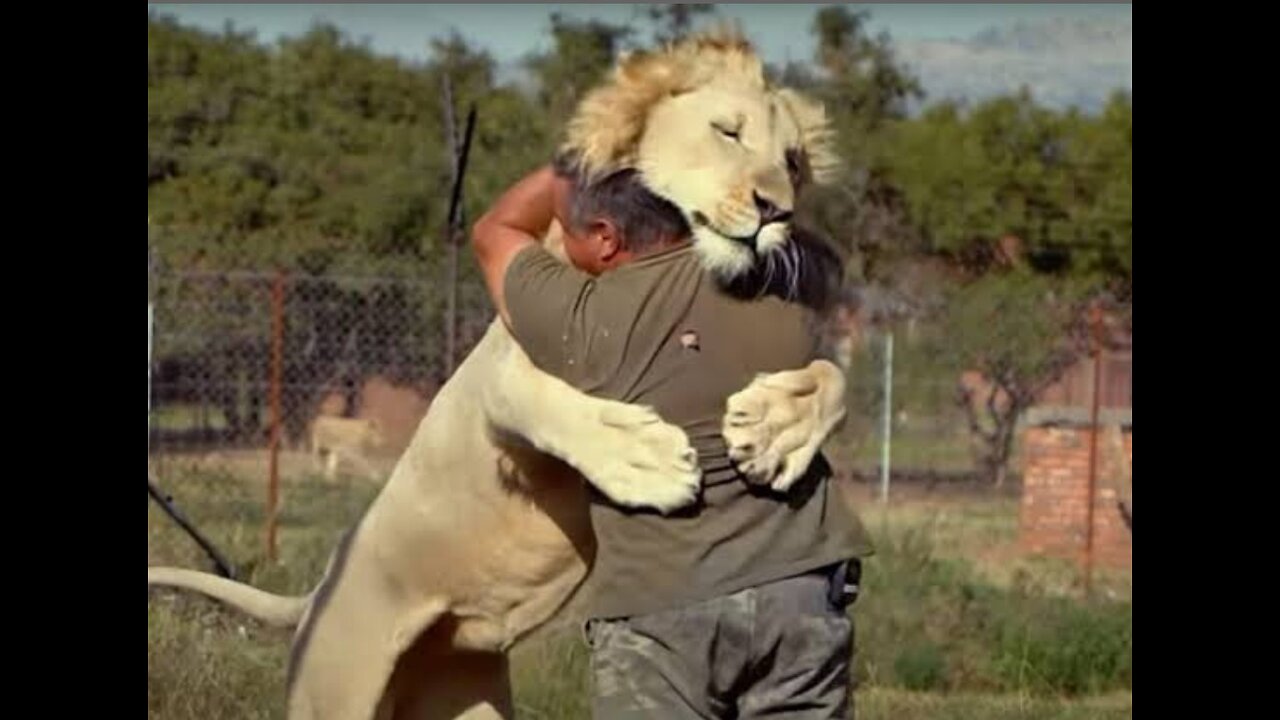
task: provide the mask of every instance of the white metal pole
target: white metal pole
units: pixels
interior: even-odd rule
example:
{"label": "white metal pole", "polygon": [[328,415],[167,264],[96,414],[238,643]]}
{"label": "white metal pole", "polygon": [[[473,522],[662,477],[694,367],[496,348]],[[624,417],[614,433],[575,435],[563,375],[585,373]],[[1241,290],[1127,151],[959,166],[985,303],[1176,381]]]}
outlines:
{"label": "white metal pole", "polygon": [[891,454],[892,385],[893,367],[893,335],[890,331],[886,337],[886,343],[884,367],[884,390],[882,440],[881,465],[881,502],[886,504],[888,500]]}

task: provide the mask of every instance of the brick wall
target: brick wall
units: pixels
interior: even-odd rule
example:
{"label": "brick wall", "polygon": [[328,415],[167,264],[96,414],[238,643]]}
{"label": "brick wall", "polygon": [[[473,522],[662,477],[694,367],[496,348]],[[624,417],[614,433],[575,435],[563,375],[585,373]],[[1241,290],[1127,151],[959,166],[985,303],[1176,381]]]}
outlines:
{"label": "brick wall", "polygon": [[[1020,514],[1020,544],[1030,553],[1073,559],[1083,558],[1087,528],[1087,518],[1090,429],[1077,423],[1029,425],[1023,433],[1024,483]],[[1117,506],[1120,471],[1117,463],[1124,462],[1132,469],[1132,431],[1129,423],[1123,426],[1123,457],[1110,447],[1105,434],[1099,437],[1097,478],[1094,514],[1094,558],[1097,566],[1132,567],[1131,534]]]}

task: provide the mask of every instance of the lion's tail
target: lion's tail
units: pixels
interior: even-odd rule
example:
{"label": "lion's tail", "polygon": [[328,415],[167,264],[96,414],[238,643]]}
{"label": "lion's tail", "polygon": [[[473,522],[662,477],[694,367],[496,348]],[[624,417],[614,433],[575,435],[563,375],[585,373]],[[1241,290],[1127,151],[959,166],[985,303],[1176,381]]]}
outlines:
{"label": "lion's tail", "polygon": [[148,567],[148,586],[166,586],[193,590],[220,601],[270,625],[284,627],[292,627],[297,625],[305,611],[309,601],[309,596],[284,596],[268,593],[250,586],[210,574],[186,569],[162,567]]}

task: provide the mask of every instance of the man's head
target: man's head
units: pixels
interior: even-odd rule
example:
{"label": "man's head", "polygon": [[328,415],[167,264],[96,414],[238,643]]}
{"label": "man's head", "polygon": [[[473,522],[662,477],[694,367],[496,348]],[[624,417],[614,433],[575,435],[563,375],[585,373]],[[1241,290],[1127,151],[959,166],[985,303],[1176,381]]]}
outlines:
{"label": "man's head", "polygon": [[679,209],[644,186],[635,170],[621,170],[587,183],[564,161],[557,163],[557,173],[569,181],[571,189],[561,203],[559,213],[564,219],[564,249],[571,263],[587,273],[598,274],[637,258],[688,240],[691,231]]}

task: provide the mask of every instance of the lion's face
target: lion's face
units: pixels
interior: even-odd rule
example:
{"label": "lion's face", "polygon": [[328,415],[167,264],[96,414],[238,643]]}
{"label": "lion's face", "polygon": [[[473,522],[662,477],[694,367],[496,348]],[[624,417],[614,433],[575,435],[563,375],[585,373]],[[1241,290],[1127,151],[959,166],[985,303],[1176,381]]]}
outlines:
{"label": "lion's face", "polygon": [[755,254],[769,253],[786,242],[803,156],[798,125],[777,96],[757,86],[734,83],[717,83],[666,99],[653,107],[638,149],[637,166],[646,185],[681,209],[693,229],[695,242],[708,265],[730,276],[752,265]]}
{"label": "lion's face", "polygon": [[797,190],[809,181],[823,182],[833,177],[837,162],[831,148],[831,133],[823,108],[792,91],[768,87],[759,58],[740,35],[698,37],[655,53],[643,53],[620,61],[612,80],[588,95],[571,121],[566,149],[581,158],[583,169],[593,174],[635,167],[648,187],[680,209],[693,230],[695,245],[707,268],[728,279],[747,273],[759,257],[778,250],[789,242],[791,217]]}

